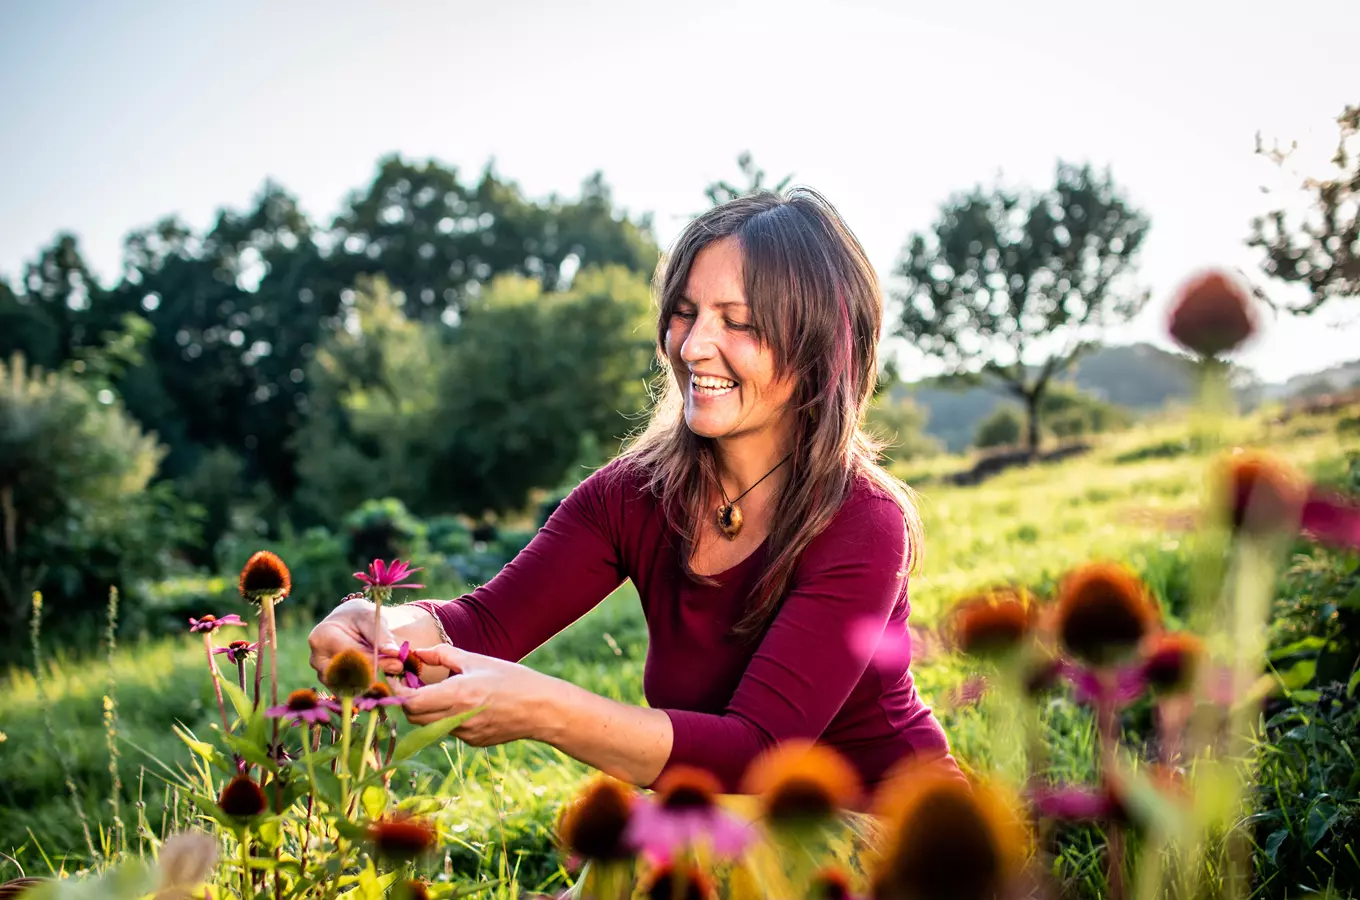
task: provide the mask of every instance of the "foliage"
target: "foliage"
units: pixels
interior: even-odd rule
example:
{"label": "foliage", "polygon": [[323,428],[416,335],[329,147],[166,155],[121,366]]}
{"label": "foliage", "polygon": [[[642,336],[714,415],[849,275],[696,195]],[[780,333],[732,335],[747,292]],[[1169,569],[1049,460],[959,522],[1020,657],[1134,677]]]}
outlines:
{"label": "foliage", "polygon": [[1059,163],[1053,187],[1043,192],[975,188],[946,202],[931,233],[911,235],[896,271],[902,287],[894,293],[901,309],[898,331],[923,352],[941,361],[949,373],[992,378],[1026,406],[1029,424],[1026,436],[1030,451],[1038,449],[1040,422],[1038,405],[1052,378],[1066,370],[1106,327],[1127,320],[1141,308],[1149,296],[1133,282],[1136,257],[1148,230],[1147,218],[1124,197],[1109,174]]}
{"label": "foliage", "polygon": [[[1248,245],[1265,251],[1261,268],[1270,276],[1307,287],[1311,297],[1294,311],[1305,314],[1313,313],[1330,300],[1349,298],[1360,293],[1360,105],[1346,107],[1337,118],[1339,133],[1336,150],[1331,162],[1335,170],[1327,177],[1306,177],[1301,187],[1310,194],[1311,207],[1301,221],[1294,221],[1284,208],[1254,219]],[[1283,166],[1290,154],[1275,148],[1266,151],[1258,138],[1257,152]]]}
{"label": "foliage", "polygon": [[188,519],[165,487],[148,487],[165,450],[130,418],[113,392],[66,372],[47,373],[29,369],[17,354],[0,371],[0,615],[6,635],[18,638],[33,589],[45,590],[53,619],[70,635],[90,611],[102,607],[110,584],[128,594],[139,579],[153,574],[164,563],[164,549],[187,536]]}
{"label": "foliage", "polygon": [[1014,446],[1020,443],[1024,428],[1024,411],[1014,404],[1003,404],[978,426],[973,445],[980,449],[986,449],[1004,446]]}
{"label": "foliage", "polygon": [[866,414],[865,422],[868,429],[886,442],[883,452],[884,458],[891,462],[899,462],[936,454],[942,451],[940,442],[927,434],[929,412],[909,396],[902,396],[886,389],[880,391],[873,399]]}
{"label": "foliage", "polygon": [[709,184],[705,190],[705,195],[714,207],[756,192],[768,190],[777,193],[782,193],[792,180],[792,174],[787,175],[771,186],[765,185],[766,171],[755,164],[752,155],[748,150],[738,154],[737,165],[747,184],[743,187],[721,179]]}

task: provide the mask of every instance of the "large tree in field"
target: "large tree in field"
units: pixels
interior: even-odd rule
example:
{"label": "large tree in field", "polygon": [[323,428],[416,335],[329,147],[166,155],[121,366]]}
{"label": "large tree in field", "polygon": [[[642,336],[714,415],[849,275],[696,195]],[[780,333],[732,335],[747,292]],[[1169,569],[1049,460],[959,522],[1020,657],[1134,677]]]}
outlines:
{"label": "large tree in field", "polygon": [[1111,325],[1128,320],[1144,306],[1149,294],[1135,283],[1136,256],[1148,230],[1148,218],[1128,201],[1108,173],[1096,173],[1090,167],[1059,163],[1054,186],[1042,191],[975,188],[946,202],[931,232],[911,235],[895,273],[900,283],[893,296],[900,306],[899,332],[920,351],[942,362],[948,373],[970,382],[986,378],[998,383],[1021,402],[1027,411],[1027,446],[1032,454],[1039,448],[1039,405],[1053,378],[1067,369]]}
{"label": "large tree in field", "polygon": [[[1308,287],[1310,299],[1293,311],[1304,314],[1313,313],[1329,300],[1360,295],[1360,105],[1349,106],[1338,116],[1339,136],[1329,177],[1306,177],[1302,185],[1310,200],[1310,209],[1298,220],[1281,208],[1254,220],[1247,245],[1260,248],[1266,253],[1261,267],[1271,276]],[[1284,165],[1290,154],[1274,149],[1268,150],[1258,144],[1257,151]]]}

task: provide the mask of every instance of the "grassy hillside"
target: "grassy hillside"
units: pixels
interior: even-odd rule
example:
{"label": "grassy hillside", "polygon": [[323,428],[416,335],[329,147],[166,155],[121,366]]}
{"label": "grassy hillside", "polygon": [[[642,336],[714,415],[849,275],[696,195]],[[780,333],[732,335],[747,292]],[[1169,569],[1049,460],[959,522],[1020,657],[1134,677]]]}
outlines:
{"label": "grassy hillside", "polygon": [[[912,580],[913,622],[929,627],[962,592],[1000,581],[1049,586],[1068,566],[1093,557],[1127,559],[1166,601],[1184,589],[1183,536],[1157,525],[1171,514],[1195,509],[1203,493],[1206,456],[1186,451],[1186,425],[1170,423],[1124,433],[1085,457],[1005,474],[975,489],[930,485],[920,496],[928,544],[921,572]],[[5,700],[0,706],[0,849],[33,873],[70,857],[74,868],[88,854],[62,777],[64,759],[89,816],[107,824],[110,777],[102,698],[114,681],[120,718],[117,740],[124,794],[121,812],[130,834],[140,826],[156,834],[184,812],[166,801],[162,776],[179,766],[186,753],[170,729],[177,721],[206,734],[216,713],[199,643],[187,637],[118,648],[111,673],[101,659],[77,659],[46,647],[42,666],[47,703],[43,704],[33,674],[16,666],[0,682]],[[449,802],[463,826],[449,851],[452,871],[465,877],[498,869],[502,856],[525,888],[548,889],[563,878],[548,835],[555,808],[584,774],[581,766],[542,746],[520,744],[482,752],[451,743],[425,752],[426,781],[452,773]],[[627,586],[532,656],[528,664],[619,699],[639,703],[646,637],[634,592]],[[1232,424],[1231,442],[1269,446],[1311,472],[1325,476],[1341,472],[1347,450],[1360,450],[1360,433],[1331,418],[1296,419],[1285,429],[1255,417]],[[1055,770],[1078,777],[1089,770],[1090,723],[1085,714],[1064,700],[1048,711]],[[986,765],[992,744],[989,723],[976,709],[940,712],[958,753],[967,764]],[[921,691],[932,702],[940,703],[965,677],[955,660],[944,658],[921,661],[915,668]],[[313,683],[305,652],[306,623],[284,622],[282,648],[288,688]],[[1097,865],[1073,844],[1061,860],[1062,875],[1081,893],[1092,897],[1100,888]],[[965,460],[945,458],[928,462],[932,469],[962,468]],[[0,879],[14,876],[16,864],[0,856]]]}

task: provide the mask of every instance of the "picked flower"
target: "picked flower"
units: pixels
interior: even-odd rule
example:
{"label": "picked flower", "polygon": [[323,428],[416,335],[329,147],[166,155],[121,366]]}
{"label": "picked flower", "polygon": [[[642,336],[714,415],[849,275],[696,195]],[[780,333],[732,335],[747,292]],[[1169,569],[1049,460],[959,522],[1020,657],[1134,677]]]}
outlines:
{"label": "picked flower", "polygon": [[404,862],[414,861],[433,847],[437,839],[437,832],[433,823],[427,819],[408,814],[398,813],[391,816],[373,820],[368,827],[369,840],[376,854],[383,859]]}
{"label": "picked flower", "polygon": [[243,773],[235,776],[222,790],[218,799],[218,806],[224,813],[236,819],[248,819],[262,813],[267,808],[267,800],[263,790],[249,775]]}
{"label": "picked flower", "polygon": [[387,650],[382,654],[389,657],[395,656],[402,663],[403,669],[401,676],[404,683],[408,688],[415,689],[424,686],[420,676],[423,669],[423,664],[417,655],[412,652],[409,641],[404,641],[395,654]]}
{"label": "picked flower", "polygon": [[359,712],[372,710],[384,706],[403,705],[404,699],[393,695],[390,687],[385,682],[373,682],[364,693],[356,697],[353,702],[354,709]]}
{"label": "picked flower", "polygon": [[954,771],[928,761],[909,760],[892,774],[879,791],[878,802],[886,828],[886,840],[872,867],[872,896],[878,900],[992,900],[1003,895],[1016,882],[1026,857],[1028,838],[1015,805],[998,788],[983,782],[968,784]]}
{"label": "picked flower", "polygon": [[717,778],[707,771],[689,766],[678,766],[663,774],[657,783],[654,798],[637,803],[627,829],[626,841],[658,859],[667,860],[683,849],[706,842],[718,857],[737,857],[753,840],[752,827],[720,807],[715,799],[721,788]]}
{"label": "picked flower", "polygon": [[424,584],[403,583],[404,579],[423,569],[411,568],[407,562],[395,559],[389,564],[380,559],[372,561],[366,571],[354,573],[354,577],[372,588],[384,588],[389,590],[401,588],[422,589]]}
{"label": "picked flower", "polygon": [[1109,665],[1133,652],[1145,636],[1157,627],[1158,613],[1149,592],[1137,576],[1123,566],[1113,563],[1097,562],[1081,566],[1068,573],[1060,588],[1056,607],[1055,626],[1059,639],[1072,655],[1096,667]]}
{"label": "picked flower", "polygon": [[322,679],[326,686],[338,696],[353,696],[366,691],[373,682],[374,672],[367,655],[356,650],[348,649],[335,655],[327,666]]}
{"label": "picked flower", "polygon": [[637,851],[626,838],[637,797],[635,792],[616,779],[601,775],[591,779],[572,801],[563,808],[556,829],[559,842],[573,857],[606,863],[633,859]]}
{"label": "picked flower", "polygon": [[241,571],[239,579],[239,591],[245,599],[258,604],[268,600],[276,603],[287,597],[291,590],[291,578],[288,568],[278,555],[270,551],[259,551],[251,556]]}
{"label": "picked flower", "polygon": [[226,654],[229,664],[238,664],[249,658],[251,654],[258,650],[259,643],[240,640],[230,642],[227,646],[215,648],[213,654]]}
{"label": "picked flower", "polygon": [[1168,324],[1169,333],[1182,346],[1194,353],[1207,358],[1217,357],[1235,349],[1252,336],[1256,329],[1256,319],[1249,290],[1237,277],[1221,269],[1213,269],[1192,277],[1181,286],[1174,301]]}
{"label": "picked flower", "polygon": [[655,869],[648,878],[642,896],[648,900],[713,900],[718,895],[711,880],[697,867],[688,863],[677,865],[667,863]]}
{"label": "picked flower", "polygon": [[328,721],[330,711],[340,711],[339,705],[332,700],[321,698],[313,689],[299,689],[290,693],[285,703],[278,706],[271,707],[266,710],[266,716],[280,718],[285,722],[306,722],[315,724]]}
{"label": "picked flower", "polygon": [[237,613],[219,617],[209,614],[199,618],[188,618],[191,633],[213,633],[219,628],[225,626],[242,626],[246,624]]}
{"label": "picked flower", "polygon": [[766,818],[775,826],[801,826],[827,822],[858,799],[861,786],[857,772],[840,753],[827,746],[808,741],[786,741],[757,759],[746,775],[746,791],[760,796]]}
{"label": "picked flower", "polygon": [[985,658],[1003,655],[1019,646],[1030,630],[1033,618],[1031,605],[1023,594],[1013,589],[1004,588],[966,599],[955,605],[949,616],[952,640],[956,649],[963,654]]}

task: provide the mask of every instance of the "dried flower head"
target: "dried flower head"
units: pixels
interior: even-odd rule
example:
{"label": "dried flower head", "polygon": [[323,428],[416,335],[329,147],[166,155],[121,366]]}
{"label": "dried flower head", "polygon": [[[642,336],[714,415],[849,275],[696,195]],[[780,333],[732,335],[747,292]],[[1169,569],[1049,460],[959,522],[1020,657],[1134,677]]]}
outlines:
{"label": "dried flower head", "polygon": [[1058,636],[1068,651],[1078,658],[1098,666],[1106,665],[1135,650],[1142,639],[1156,627],[1158,614],[1146,587],[1131,571],[1118,564],[1098,562],[1084,565],[1069,572],[1059,590],[1055,623]]}
{"label": "dried flower head", "polygon": [[243,773],[235,776],[222,790],[218,799],[218,806],[227,815],[240,819],[245,819],[261,814],[267,807],[266,797],[261,787],[248,775]]}
{"label": "dried flower head", "polygon": [[648,879],[642,896],[651,900],[713,900],[717,895],[713,884],[701,870],[691,864],[669,864],[658,867]]}
{"label": "dried flower head", "polygon": [[620,782],[606,776],[599,776],[590,780],[572,801],[564,807],[557,826],[558,840],[567,851],[583,859],[607,861],[629,859],[635,855],[635,850],[625,838],[636,798],[632,791]]}
{"label": "dried flower head", "polygon": [[1025,596],[1009,587],[966,599],[956,604],[950,614],[950,630],[954,646],[963,654],[984,657],[1000,655],[1019,647],[1029,630],[1033,619],[1031,605]]}
{"label": "dried flower head", "polygon": [[1182,632],[1161,632],[1150,636],[1145,643],[1142,675],[1147,685],[1157,692],[1165,694],[1184,692],[1190,690],[1198,673],[1205,650],[1202,640],[1192,633]]}
{"label": "dried flower head", "polygon": [[1281,459],[1267,453],[1238,449],[1227,456],[1220,465],[1232,528],[1260,536],[1291,531],[1298,529],[1300,513],[1307,494],[1306,482],[1298,471]]}
{"label": "dried flower head", "polygon": [[329,689],[339,696],[353,696],[369,689],[373,682],[373,668],[368,655],[353,649],[346,649],[335,655],[327,666],[322,680]]}
{"label": "dried flower head", "polygon": [[406,814],[397,814],[393,816],[375,820],[369,824],[369,839],[376,854],[384,859],[407,862],[417,858],[432,848],[436,841],[437,833],[432,821]]}
{"label": "dried flower head", "polygon": [[260,551],[252,555],[241,571],[239,581],[239,589],[242,596],[251,602],[260,603],[266,600],[277,602],[287,597],[291,589],[291,577],[288,569],[281,558],[271,551]]}
{"label": "dried flower head", "polygon": [[721,783],[712,773],[700,768],[681,765],[668,770],[657,782],[655,788],[657,800],[662,807],[669,810],[706,809],[713,807],[716,801],[716,795],[721,792]]}
{"label": "dried flower head", "polygon": [[787,741],[756,760],[746,775],[746,791],[760,795],[766,817],[775,825],[800,825],[826,821],[857,800],[860,790],[860,781],[856,771],[841,754],[827,746],[807,741]]}
{"label": "dried flower head", "polygon": [[1026,856],[1027,837],[1015,805],[1002,794],[999,788],[985,783],[967,784],[955,770],[931,763],[913,761],[898,769],[879,792],[879,804],[887,829],[887,841],[873,868],[873,896],[882,900],[991,900],[1001,895],[1017,876]]}
{"label": "dried flower head", "polygon": [[1241,280],[1224,270],[1211,270],[1192,277],[1183,284],[1174,301],[1168,324],[1169,333],[1183,347],[1203,357],[1216,357],[1237,348],[1256,331],[1256,320],[1250,293]]}

